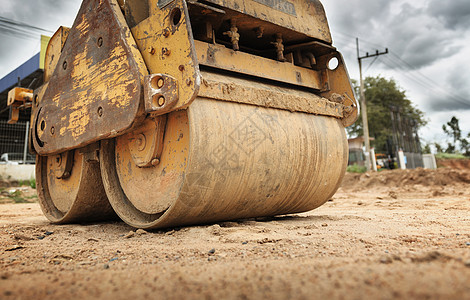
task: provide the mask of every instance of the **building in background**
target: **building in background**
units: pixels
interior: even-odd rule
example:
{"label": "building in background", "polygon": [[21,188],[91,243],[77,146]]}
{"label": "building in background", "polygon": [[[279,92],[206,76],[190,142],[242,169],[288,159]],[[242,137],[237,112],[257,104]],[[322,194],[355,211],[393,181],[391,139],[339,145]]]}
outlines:
{"label": "building in background", "polygon": [[364,143],[364,138],[365,137],[361,136],[360,137],[352,138],[348,139],[349,152],[349,156],[348,165],[353,165],[364,166],[365,164]]}
{"label": "building in background", "polygon": [[415,120],[402,116],[402,112],[400,107],[391,107],[390,111],[392,123],[392,137],[390,137],[388,145],[390,153],[393,153],[394,157],[398,157],[399,150],[403,151],[404,157],[404,162],[405,166],[400,166],[400,160],[398,160],[399,166],[400,168],[413,169],[420,167],[424,167],[422,152],[418,131],[418,127]]}
{"label": "building in background", "polygon": [[7,105],[8,92],[15,87],[23,87],[35,89],[43,84],[43,79],[45,56],[47,47],[50,37],[45,36],[41,36],[41,51],[4,77],[0,79],[0,157],[2,162],[27,163],[34,163],[36,156],[29,154],[27,150],[28,146],[28,130],[31,113],[29,109],[21,112],[19,120],[16,124],[7,124],[10,113],[10,109]]}

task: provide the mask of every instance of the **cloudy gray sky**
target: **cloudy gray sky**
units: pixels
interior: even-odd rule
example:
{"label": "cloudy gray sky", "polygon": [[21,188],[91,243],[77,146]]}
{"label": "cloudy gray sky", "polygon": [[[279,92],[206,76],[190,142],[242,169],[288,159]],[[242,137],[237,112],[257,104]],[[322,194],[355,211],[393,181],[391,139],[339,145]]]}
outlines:
{"label": "cloudy gray sky", "polygon": [[[437,141],[444,143],[446,138],[441,127],[455,115],[460,119],[461,129],[467,134],[470,130],[470,5],[469,0],[323,0],[332,32],[334,43],[345,57],[351,78],[358,79],[359,75],[357,64],[355,38],[360,38],[361,55],[388,47],[391,54],[381,56],[371,65],[373,60],[365,61],[366,76],[382,76],[395,79],[419,109],[425,112],[429,125],[420,132],[422,139],[429,142]],[[82,0],[1,0],[0,16],[53,31],[61,25],[71,26]],[[24,35],[14,37],[4,29],[0,27],[0,79],[39,51],[39,39]]]}

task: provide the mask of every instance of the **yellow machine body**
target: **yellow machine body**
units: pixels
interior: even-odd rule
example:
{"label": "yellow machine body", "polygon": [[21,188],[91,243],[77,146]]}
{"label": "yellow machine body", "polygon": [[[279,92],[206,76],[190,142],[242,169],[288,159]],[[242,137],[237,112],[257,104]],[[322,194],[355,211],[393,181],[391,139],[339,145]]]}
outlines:
{"label": "yellow machine body", "polygon": [[309,211],[321,205],[335,193],[343,177],[348,159],[348,149],[344,127],[353,124],[357,118],[358,108],[342,57],[333,46],[323,7],[319,1],[215,0],[194,1],[176,0],[84,0],[72,28],[61,27],[51,39],[46,54],[44,85],[33,92],[32,139],[37,158],[38,193],[44,213],[53,222],[59,223],[100,219],[113,216],[114,212],[130,225],[141,228],[154,228]]}

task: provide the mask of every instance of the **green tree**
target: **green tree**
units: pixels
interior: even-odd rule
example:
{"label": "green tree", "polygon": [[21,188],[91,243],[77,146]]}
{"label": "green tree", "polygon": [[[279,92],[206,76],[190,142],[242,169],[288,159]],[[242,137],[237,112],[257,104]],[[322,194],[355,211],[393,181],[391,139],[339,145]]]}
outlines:
{"label": "green tree", "polygon": [[445,151],[445,153],[449,153],[450,154],[455,153],[455,144],[450,143],[449,142]]}
{"label": "green tree", "polygon": [[453,139],[453,144],[449,143],[448,142],[448,147],[446,151],[448,153],[455,153],[456,148],[457,146],[457,142],[461,140],[461,130],[459,124],[459,120],[454,116],[453,116],[450,121],[443,125],[442,128],[445,133],[450,137]]}
{"label": "green tree", "polygon": [[470,157],[470,141],[469,143],[470,137],[470,131],[467,136],[467,138],[463,138],[460,140],[461,144],[461,148],[462,152],[465,156]]}
{"label": "green tree", "polygon": [[444,152],[442,146],[440,144],[436,143],[434,143],[434,145],[436,148],[436,152],[438,153],[442,153]]}
{"label": "green tree", "polygon": [[424,147],[422,149],[422,153],[426,154],[430,154],[431,152],[431,148],[429,143],[426,143]]}
{"label": "green tree", "polygon": [[[388,79],[378,76],[376,77],[367,77],[364,82],[364,90],[367,103],[367,107],[369,130],[370,136],[375,139],[371,143],[378,153],[387,151],[387,141],[391,138],[393,131],[391,116],[391,107],[400,108],[401,117],[413,120],[418,129],[428,123],[424,117],[424,113],[415,107],[411,101],[407,97],[405,91],[401,89],[393,79]],[[351,135],[363,136],[362,123],[362,117],[359,117],[358,121],[352,126],[348,128],[348,133]],[[353,84],[357,95],[359,95],[359,88],[357,82],[353,80]]]}

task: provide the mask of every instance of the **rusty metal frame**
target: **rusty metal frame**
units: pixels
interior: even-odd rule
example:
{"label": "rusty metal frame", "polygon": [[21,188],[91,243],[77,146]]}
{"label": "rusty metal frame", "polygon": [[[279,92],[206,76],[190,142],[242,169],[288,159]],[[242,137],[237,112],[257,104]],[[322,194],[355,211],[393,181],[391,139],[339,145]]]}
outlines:
{"label": "rusty metal frame", "polygon": [[105,0],[101,1],[85,0],[82,5],[72,28],[62,49],[60,57],[53,73],[35,110],[32,130],[34,147],[38,154],[43,155],[55,154],[71,149],[81,147],[99,140],[120,135],[133,126],[139,118],[143,116],[142,97],[144,75],[148,74],[147,69],[119,6],[115,0]]}

